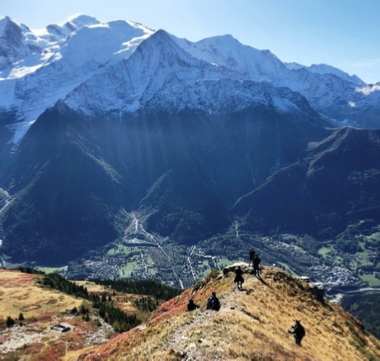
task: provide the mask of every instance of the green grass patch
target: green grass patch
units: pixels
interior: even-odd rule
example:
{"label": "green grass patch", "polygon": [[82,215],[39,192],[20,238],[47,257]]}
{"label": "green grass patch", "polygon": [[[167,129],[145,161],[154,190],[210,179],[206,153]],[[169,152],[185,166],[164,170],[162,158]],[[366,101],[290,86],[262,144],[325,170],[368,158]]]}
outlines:
{"label": "green grass patch", "polygon": [[339,256],[338,256],[334,258],[333,263],[334,266],[342,266],[343,264],[343,258]]}
{"label": "green grass patch", "polygon": [[356,254],[357,267],[358,266],[371,266],[374,264],[372,263],[374,262],[370,261],[369,256],[370,252],[366,250],[363,250],[365,251]]}
{"label": "green grass patch", "polygon": [[149,274],[147,275],[155,276],[157,274],[157,270],[153,269],[148,269],[147,273]]}
{"label": "green grass patch", "polygon": [[234,262],[231,261],[227,258],[220,258],[216,260],[218,266],[222,268]]}
{"label": "green grass patch", "polygon": [[47,274],[61,272],[67,271],[68,266],[65,266],[61,267],[38,267],[38,270],[45,272]]}
{"label": "green grass patch", "polygon": [[374,242],[380,242],[380,232],[377,232],[367,237],[368,240]]}
{"label": "green grass patch", "polygon": [[123,267],[120,268],[119,272],[122,277],[129,277],[131,273],[140,268],[140,267],[137,262],[129,262],[128,264]]}
{"label": "green grass patch", "polygon": [[107,255],[115,255],[124,254],[122,255],[128,254],[137,250],[133,247],[129,247],[119,244],[116,245],[111,249],[107,252]]}
{"label": "green grass patch", "polygon": [[146,255],[146,262],[147,264],[152,265],[154,264],[154,262],[150,254]]}
{"label": "green grass patch", "polygon": [[300,275],[298,274],[288,265],[284,263],[280,262],[278,262],[279,266],[280,264],[284,270],[289,273],[293,275],[298,277]]}
{"label": "green grass patch", "polygon": [[371,274],[364,274],[359,276],[361,280],[368,283],[369,286],[380,286],[380,279],[379,279],[375,277]]}
{"label": "green grass patch", "polygon": [[334,249],[333,247],[323,247],[318,250],[318,254],[322,255],[325,259]]}

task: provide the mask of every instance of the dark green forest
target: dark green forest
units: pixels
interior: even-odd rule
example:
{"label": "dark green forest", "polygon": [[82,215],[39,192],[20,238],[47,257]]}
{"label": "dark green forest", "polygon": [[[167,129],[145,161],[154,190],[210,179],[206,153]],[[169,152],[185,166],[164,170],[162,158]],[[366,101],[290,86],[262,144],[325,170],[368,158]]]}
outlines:
{"label": "dark green forest", "polygon": [[[86,287],[77,285],[58,274],[45,274],[30,267],[26,268],[20,267],[19,270],[25,273],[32,273],[44,275],[41,281],[42,286],[58,290],[69,295],[85,299],[92,303],[92,307],[99,310],[99,316],[106,322],[113,326],[115,332],[125,332],[136,326],[142,322],[135,314],[129,315],[123,312],[113,301],[111,295],[108,296],[104,293],[100,295],[93,294],[89,294]],[[119,292],[151,296],[155,297],[156,301],[150,297],[143,297],[139,300],[135,301],[135,306],[141,310],[147,312],[151,312],[156,309],[159,300],[167,300],[180,294],[181,290],[165,285],[157,281],[151,280],[140,280],[136,281],[124,280],[97,280],[96,283],[102,285]],[[79,313],[83,314],[83,320],[90,321],[89,310],[83,306]]]}
{"label": "dark green forest", "polygon": [[168,286],[158,281],[154,280],[137,280],[135,281],[126,279],[122,279],[114,280],[107,279],[105,280],[94,280],[97,284],[112,288],[114,290],[119,292],[136,294],[149,296],[153,296],[157,299],[165,301],[174,297],[180,294],[182,290],[172,287]]}
{"label": "dark green forest", "polygon": [[380,339],[380,297],[379,293],[359,293],[352,295],[345,295],[342,300],[341,306],[362,322],[366,330],[367,330],[375,336]]}

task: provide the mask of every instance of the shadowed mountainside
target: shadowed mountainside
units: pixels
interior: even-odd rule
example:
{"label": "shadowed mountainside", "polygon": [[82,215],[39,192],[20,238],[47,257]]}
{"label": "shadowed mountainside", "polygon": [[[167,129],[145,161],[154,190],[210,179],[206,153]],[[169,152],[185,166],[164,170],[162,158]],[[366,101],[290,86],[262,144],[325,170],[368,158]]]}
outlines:
{"label": "shadowed mountainside", "polygon": [[[33,260],[53,264],[70,260],[121,237],[126,223],[125,212],[139,210],[145,217],[148,229],[162,235],[175,238],[178,243],[196,242],[228,228],[229,211],[235,200],[260,185],[275,170],[295,162],[310,141],[319,141],[328,135],[330,131],[313,124],[313,112],[308,122],[298,114],[280,114],[270,107],[258,106],[243,112],[217,117],[208,116],[204,113],[184,112],[177,114],[148,114],[122,119],[89,118],[80,116],[59,102],[56,107],[45,112],[32,127],[23,141],[16,165],[10,174],[8,182],[15,196],[3,214],[3,251],[15,260]],[[51,256],[46,260],[47,249]]]}
{"label": "shadowed mountainside", "polygon": [[336,130],[328,137],[321,142],[311,143],[305,153],[303,158],[291,165],[282,169],[271,177],[260,187],[238,200],[234,207],[234,213],[246,216],[247,223],[253,227],[256,223],[260,229],[268,232],[281,228],[281,233],[292,232],[298,234],[305,232],[321,239],[335,237],[351,224],[358,220],[371,219],[380,222],[380,211],[378,201],[380,194],[380,131],[365,131],[349,127]]}

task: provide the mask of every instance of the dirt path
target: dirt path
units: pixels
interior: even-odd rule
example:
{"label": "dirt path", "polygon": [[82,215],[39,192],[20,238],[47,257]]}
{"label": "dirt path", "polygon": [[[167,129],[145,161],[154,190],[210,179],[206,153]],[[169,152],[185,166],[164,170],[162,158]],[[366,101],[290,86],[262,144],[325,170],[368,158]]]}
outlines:
{"label": "dirt path", "polygon": [[[234,284],[231,287],[231,291],[223,294],[219,297],[221,304],[221,308],[219,312],[217,312],[200,308],[200,309],[194,311],[194,318],[188,323],[178,328],[170,337],[167,342],[167,348],[171,349],[180,354],[185,361],[206,360],[204,351],[198,351],[199,346],[201,343],[204,347],[209,342],[202,336],[207,336],[207,331],[211,329],[215,321],[222,315],[228,317],[231,310],[240,311],[233,300],[236,296],[237,293],[249,293],[253,291],[254,287],[259,281],[256,277],[246,274],[244,275],[245,281],[243,290],[239,291]],[[196,343],[194,341],[189,343],[190,340],[194,340],[194,335],[195,331],[200,336]],[[222,360],[223,359],[216,356],[212,360]],[[208,356],[207,361],[211,360],[210,358]]]}

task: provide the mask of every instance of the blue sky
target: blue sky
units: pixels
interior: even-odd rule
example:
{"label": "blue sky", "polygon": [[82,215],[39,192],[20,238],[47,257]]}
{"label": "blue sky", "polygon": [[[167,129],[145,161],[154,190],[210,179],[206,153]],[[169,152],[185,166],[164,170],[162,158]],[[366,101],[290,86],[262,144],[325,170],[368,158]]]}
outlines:
{"label": "blue sky", "polygon": [[241,42],[259,49],[269,49],[283,61],[289,62],[293,61],[306,65],[314,63],[326,63],[337,67],[351,74],[356,74],[368,83],[380,82],[380,0],[155,0],[59,0],[0,0],[0,17],[6,15],[32,28],[41,28],[52,23],[61,23],[72,15],[81,13],[93,16],[104,21],[123,19],[137,21],[153,29],[161,28],[180,37],[185,37],[192,41],[215,35],[231,34]]}

